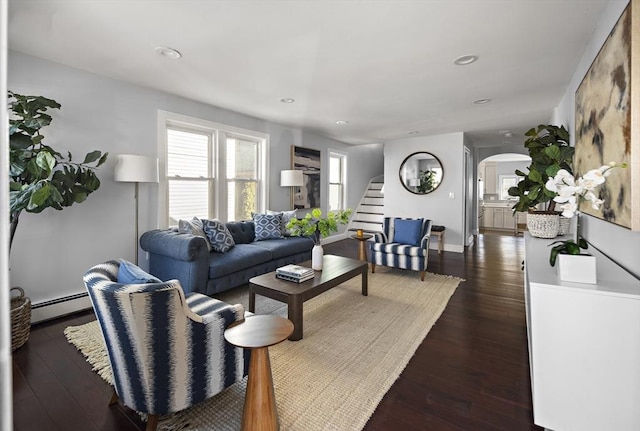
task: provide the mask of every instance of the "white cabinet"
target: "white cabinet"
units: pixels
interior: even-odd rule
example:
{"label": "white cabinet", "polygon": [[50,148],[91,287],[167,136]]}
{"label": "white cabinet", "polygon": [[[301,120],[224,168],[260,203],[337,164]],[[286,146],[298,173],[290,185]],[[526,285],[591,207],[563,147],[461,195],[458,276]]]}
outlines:
{"label": "white cabinet", "polygon": [[481,227],[488,228],[493,228],[494,226],[494,208],[492,207],[485,207],[484,210],[483,222],[483,226]]}
{"label": "white cabinet", "polygon": [[563,282],[559,280],[556,269],[548,264],[550,240],[534,238],[525,232],[526,250],[525,293],[534,415],[535,424],[556,431],[572,430],[589,431],[613,430],[620,431],[640,431],[640,328],[640,281],[595,249],[588,249],[596,258],[597,272],[597,285]]}
{"label": "white cabinet", "polygon": [[485,186],[485,194],[497,194],[497,167],[496,162],[485,162],[484,182]]}

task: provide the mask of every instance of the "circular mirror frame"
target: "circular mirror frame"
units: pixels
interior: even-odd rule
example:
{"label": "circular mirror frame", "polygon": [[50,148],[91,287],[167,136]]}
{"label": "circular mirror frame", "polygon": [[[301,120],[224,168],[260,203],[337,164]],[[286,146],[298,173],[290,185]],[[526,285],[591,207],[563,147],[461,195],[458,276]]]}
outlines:
{"label": "circular mirror frame", "polygon": [[[430,193],[436,190],[440,185],[444,177],[444,168],[441,162],[438,157],[431,153],[426,151],[419,151],[411,154],[404,159],[399,169],[399,179],[404,188],[408,191],[413,194],[420,195],[425,195]],[[430,157],[424,157],[429,159],[433,158],[437,162],[439,166],[442,171],[442,175],[439,182],[430,190],[425,192],[420,192],[416,191],[415,186],[411,186],[408,184],[403,176],[403,169],[405,165],[411,158],[420,154],[424,154]]]}

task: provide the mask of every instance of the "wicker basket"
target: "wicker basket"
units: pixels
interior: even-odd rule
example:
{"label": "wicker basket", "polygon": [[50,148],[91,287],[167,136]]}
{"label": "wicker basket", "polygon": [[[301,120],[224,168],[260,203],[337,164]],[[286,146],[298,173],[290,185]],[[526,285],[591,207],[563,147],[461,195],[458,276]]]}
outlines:
{"label": "wicker basket", "polygon": [[19,287],[14,287],[11,289],[12,293],[15,289],[20,295],[11,298],[11,332],[12,340],[11,344],[13,352],[14,351],[25,344],[29,337],[31,324],[31,302],[29,298],[25,296],[24,290]]}
{"label": "wicker basket", "polygon": [[556,213],[550,213],[527,213],[527,229],[532,236],[540,238],[555,238],[559,232],[559,215]]}

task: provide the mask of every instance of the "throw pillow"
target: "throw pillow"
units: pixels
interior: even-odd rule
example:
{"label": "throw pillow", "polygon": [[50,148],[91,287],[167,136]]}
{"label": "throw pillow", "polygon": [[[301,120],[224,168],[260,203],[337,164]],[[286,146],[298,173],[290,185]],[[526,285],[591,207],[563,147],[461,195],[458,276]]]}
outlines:
{"label": "throw pillow", "polygon": [[203,224],[201,220],[194,216],[191,221],[183,220],[179,220],[178,229],[178,233],[185,233],[190,234],[204,238],[205,242],[206,242],[208,251],[211,251],[212,248],[207,236],[205,233]]}
{"label": "throw pillow", "polygon": [[117,276],[117,282],[123,284],[134,284],[155,283],[159,283],[163,282],[159,279],[146,272],[134,264],[123,259],[120,259],[120,264]]}
{"label": "throw pillow", "polygon": [[423,221],[422,219],[410,220],[396,219],[394,223],[394,235],[393,242],[409,245],[416,246],[420,245],[422,227]]}
{"label": "throw pillow", "polygon": [[278,214],[254,214],[253,219],[255,226],[255,240],[257,241],[269,239],[278,239],[283,238],[282,234],[282,230],[281,222],[282,216],[279,212]]}
{"label": "throw pillow", "polygon": [[267,210],[266,214],[281,214],[282,219],[281,222],[281,231],[284,236],[291,236],[292,234],[291,230],[287,228],[287,225],[291,219],[296,217],[297,210],[295,209],[290,211],[275,211]]}
{"label": "throw pillow", "polygon": [[203,220],[204,230],[211,245],[212,250],[218,252],[225,253],[235,246],[235,242],[232,235],[224,223],[215,219],[213,220]]}

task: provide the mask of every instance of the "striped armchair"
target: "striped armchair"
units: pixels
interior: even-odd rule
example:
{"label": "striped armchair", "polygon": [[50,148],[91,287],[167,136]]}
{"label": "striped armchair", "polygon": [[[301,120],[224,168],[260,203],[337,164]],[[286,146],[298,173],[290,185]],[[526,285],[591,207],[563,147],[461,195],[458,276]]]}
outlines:
{"label": "striped armchair", "polygon": [[129,408],[148,414],[147,431],[155,430],[160,415],[178,411],[211,397],[244,377],[248,369],[249,352],[231,345],[223,337],[224,330],[232,323],[244,319],[244,310],[241,304],[230,305],[197,293],[185,294],[177,280],[158,283],[136,284],[118,284],[117,279],[120,262],[113,260],[93,267],[84,276],[84,281],[104,337],[113,374],[115,392],[110,404],[116,403],[119,399]]}
{"label": "striped armchair", "polygon": [[[421,280],[424,281],[428,260],[428,254],[432,221],[427,219],[395,218],[385,217],[383,224],[383,231],[378,233],[374,234],[374,241],[370,245],[370,251],[369,256],[372,272],[375,273],[376,265],[392,267],[419,271]],[[407,244],[412,241],[406,241],[406,237],[401,239],[399,243],[395,238],[401,236],[396,234],[396,222],[399,220],[414,220],[420,223],[419,230],[416,234],[415,243]]]}

